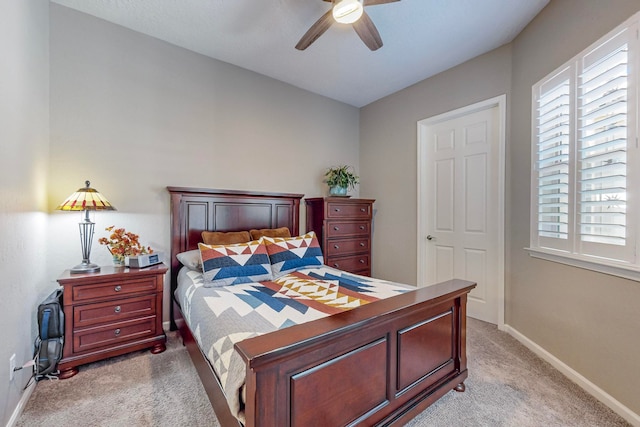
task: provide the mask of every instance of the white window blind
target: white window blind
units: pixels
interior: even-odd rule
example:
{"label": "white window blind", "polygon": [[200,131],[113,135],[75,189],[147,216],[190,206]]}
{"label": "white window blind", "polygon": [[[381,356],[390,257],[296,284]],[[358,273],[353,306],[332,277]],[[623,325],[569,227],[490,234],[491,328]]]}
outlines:
{"label": "white window blind", "polygon": [[538,234],[542,237],[549,237],[567,240],[569,232],[569,183],[570,127],[571,93],[568,69],[541,85],[537,108],[538,123],[537,128],[537,151],[536,168],[538,172],[537,192],[538,202]]}
{"label": "white window blind", "polygon": [[638,153],[638,96],[640,45],[638,38],[638,21],[639,13],[542,80],[533,86],[532,203],[531,248],[562,252],[577,259],[618,265],[631,264],[634,269],[640,270],[640,263],[637,255],[638,225],[640,218],[640,157]]}
{"label": "white window blind", "polygon": [[[582,253],[619,258],[624,256],[622,248],[627,246],[627,154],[628,142],[627,119],[629,107],[628,96],[629,72],[628,31],[624,31],[586,55],[581,63],[579,81],[578,140],[579,160],[578,164],[579,210],[579,230]],[[612,245],[616,248],[607,247]]]}

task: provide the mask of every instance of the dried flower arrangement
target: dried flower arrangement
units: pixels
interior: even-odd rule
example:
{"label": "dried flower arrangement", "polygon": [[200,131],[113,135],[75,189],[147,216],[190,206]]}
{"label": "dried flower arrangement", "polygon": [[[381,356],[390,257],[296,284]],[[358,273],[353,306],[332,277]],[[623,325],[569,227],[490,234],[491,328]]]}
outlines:
{"label": "dried flower arrangement", "polygon": [[139,242],[139,236],[131,232],[127,232],[124,228],[115,228],[115,226],[106,227],[105,230],[111,232],[109,238],[103,237],[98,240],[101,245],[106,245],[109,251],[112,255],[115,262],[123,264],[125,257],[135,256],[143,254],[149,254],[154,252],[150,246],[144,247]]}

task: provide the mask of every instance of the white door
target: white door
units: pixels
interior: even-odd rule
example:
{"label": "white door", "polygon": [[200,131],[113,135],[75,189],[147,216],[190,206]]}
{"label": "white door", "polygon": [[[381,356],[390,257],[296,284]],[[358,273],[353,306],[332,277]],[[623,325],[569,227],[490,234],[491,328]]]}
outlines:
{"label": "white door", "polygon": [[500,180],[503,170],[501,166],[500,109],[497,105],[456,116],[452,118],[434,122],[421,123],[419,135],[421,174],[423,178],[419,196],[420,233],[418,247],[422,258],[422,285],[430,285],[453,278],[466,279],[476,282],[477,286],[469,295],[467,312],[469,316],[496,324],[503,322],[504,313],[500,308],[502,303],[503,265],[502,235],[503,201]]}

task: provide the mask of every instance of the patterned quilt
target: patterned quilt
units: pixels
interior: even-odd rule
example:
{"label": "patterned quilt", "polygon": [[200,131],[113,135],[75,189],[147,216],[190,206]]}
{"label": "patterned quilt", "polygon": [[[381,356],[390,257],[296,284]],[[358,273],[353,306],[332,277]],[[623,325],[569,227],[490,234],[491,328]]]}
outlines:
{"label": "patterned quilt", "polygon": [[232,285],[212,288],[204,287],[201,272],[184,268],[180,271],[176,295],[186,320],[196,340],[214,368],[224,389],[231,412],[244,424],[244,415],[241,404],[246,372],[246,366],[240,355],[234,349],[234,344],[244,339],[320,318],[405,292],[411,288],[403,285],[348,273],[328,267],[323,266],[316,268],[305,268],[283,276],[273,281]]}

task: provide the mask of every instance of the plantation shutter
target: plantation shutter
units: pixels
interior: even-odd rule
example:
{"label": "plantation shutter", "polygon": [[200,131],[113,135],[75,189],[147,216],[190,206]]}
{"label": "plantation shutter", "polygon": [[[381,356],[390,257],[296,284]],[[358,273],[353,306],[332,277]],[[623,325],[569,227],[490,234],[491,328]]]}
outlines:
{"label": "plantation shutter", "polygon": [[640,111],[640,11],[622,24],[541,80],[532,87],[532,154],[530,255],[632,279],[640,281]]}
{"label": "plantation shutter", "polygon": [[534,88],[536,95],[537,122],[535,131],[537,140],[535,151],[535,167],[537,174],[537,229],[537,235],[540,246],[561,249],[567,249],[570,232],[569,226],[570,210],[570,163],[571,149],[570,145],[572,104],[570,75],[571,69],[567,68]]}
{"label": "plantation shutter", "polygon": [[625,259],[627,250],[627,160],[629,136],[628,128],[629,74],[629,48],[628,31],[625,30],[600,45],[584,56],[579,66],[577,125],[578,129],[577,188],[577,223],[581,253],[617,259]]}

